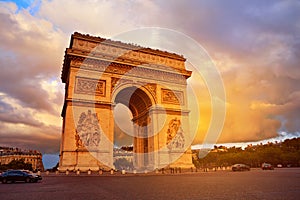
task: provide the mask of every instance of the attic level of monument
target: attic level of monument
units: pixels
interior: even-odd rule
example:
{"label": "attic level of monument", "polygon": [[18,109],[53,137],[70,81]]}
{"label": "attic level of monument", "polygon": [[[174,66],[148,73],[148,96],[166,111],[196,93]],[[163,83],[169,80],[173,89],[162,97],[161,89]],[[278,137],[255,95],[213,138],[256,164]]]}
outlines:
{"label": "attic level of monument", "polygon": [[82,34],[75,32],[71,37],[70,46],[66,49],[62,72],[62,80],[65,84],[69,71],[70,67],[81,67],[92,66],[96,66],[99,68],[88,68],[91,70],[101,71],[101,65],[107,71],[109,66],[121,64],[123,69],[131,70],[133,67],[137,69],[139,68],[164,72],[165,73],[183,76],[187,79],[191,76],[191,71],[185,70],[185,63],[186,59],[182,56],[172,53],[155,49],[141,47],[141,46],[111,40]]}
{"label": "attic level of monument", "polygon": [[150,54],[168,57],[174,59],[182,61],[186,61],[186,59],[181,55],[164,51],[158,49],[146,48],[138,45],[126,43],[120,41],[116,41],[95,36],[91,36],[88,34],[82,34],[77,32],[73,32],[75,33],[71,36],[71,40],[70,47],[71,48],[73,44],[74,38],[78,38],[79,39],[88,41],[94,43],[100,43],[108,45],[126,49],[129,50],[137,51]]}

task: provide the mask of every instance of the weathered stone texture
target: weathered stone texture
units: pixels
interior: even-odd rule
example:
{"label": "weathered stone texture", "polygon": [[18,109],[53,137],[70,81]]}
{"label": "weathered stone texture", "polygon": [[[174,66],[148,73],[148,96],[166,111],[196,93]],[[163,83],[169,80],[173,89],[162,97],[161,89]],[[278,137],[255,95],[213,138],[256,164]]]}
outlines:
{"label": "weathered stone texture", "polygon": [[179,55],[152,49],[91,36],[78,33],[74,33],[71,38],[70,47],[66,49],[62,73],[62,80],[66,85],[65,99],[62,114],[63,120],[62,141],[61,145],[59,170],[95,170],[113,168],[114,121],[113,114],[114,106],[118,103],[122,103],[129,107],[133,115],[134,135],[134,168],[151,170],[163,167],[182,167],[187,168],[193,166],[190,151],[191,139],[189,135],[188,112],[186,89],[186,79],[191,76],[191,72],[185,69],[185,58]]}

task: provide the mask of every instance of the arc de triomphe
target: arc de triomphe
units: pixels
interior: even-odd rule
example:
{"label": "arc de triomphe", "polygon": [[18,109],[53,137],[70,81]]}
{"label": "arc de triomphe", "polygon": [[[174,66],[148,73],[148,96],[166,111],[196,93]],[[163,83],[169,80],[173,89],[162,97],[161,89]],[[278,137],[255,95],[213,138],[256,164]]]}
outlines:
{"label": "arc de triomphe", "polygon": [[113,168],[114,128],[115,124],[114,115],[115,105],[119,103],[126,105],[132,113],[133,139],[133,165],[135,170],[151,170],[168,167],[175,167],[188,168],[193,167],[190,145],[192,139],[189,132],[189,114],[187,102],[187,80],[191,75],[191,71],[185,70],[185,57],[176,54],[154,49],[146,48],[135,45],[82,34],[76,32],[71,36],[70,47],[66,48],[62,72],[62,81],[65,85],[65,98],[62,112],[63,122],[59,167],[59,171],[74,170],[86,171],[90,169],[94,171]]}

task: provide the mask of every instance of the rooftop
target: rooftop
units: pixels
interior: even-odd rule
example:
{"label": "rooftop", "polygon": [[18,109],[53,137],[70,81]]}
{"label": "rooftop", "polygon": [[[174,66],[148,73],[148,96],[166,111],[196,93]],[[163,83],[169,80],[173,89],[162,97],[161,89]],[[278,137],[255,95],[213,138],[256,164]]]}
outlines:
{"label": "rooftop", "polygon": [[11,155],[41,155],[41,153],[39,151],[35,150],[30,150],[26,149],[26,150],[18,148],[10,147],[1,147],[0,145],[0,156]]}

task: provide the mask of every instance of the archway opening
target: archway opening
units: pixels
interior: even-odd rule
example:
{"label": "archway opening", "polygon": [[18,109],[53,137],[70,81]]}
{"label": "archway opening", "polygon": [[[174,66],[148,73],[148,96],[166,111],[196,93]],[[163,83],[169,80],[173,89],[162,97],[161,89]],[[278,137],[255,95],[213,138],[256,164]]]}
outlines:
{"label": "archway opening", "polygon": [[114,167],[119,170],[123,169],[129,171],[133,170],[133,146],[134,140],[133,133],[132,114],[128,107],[123,104],[119,103],[115,105],[114,112],[114,142],[113,161]]}
{"label": "archway opening", "polygon": [[[149,114],[149,109],[151,108],[152,104],[150,97],[140,88],[134,87],[127,87],[118,92],[115,98],[114,102],[116,105],[114,109],[115,120],[114,133],[114,143],[115,147],[120,146],[120,144],[127,144],[124,149],[120,148],[114,150],[114,165],[118,170],[125,169],[129,170],[134,169],[146,168],[150,163],[148,153],[151,151],[153,140],[149,135],[149,131],[151,131],[149,124],[151,116]],[[124,151],[125,150],[132,150],[132,152]],[[130,162],[132,159],[132,168]],[[127,143],[132,140],[131,144]]]}

